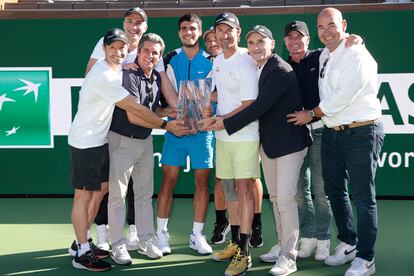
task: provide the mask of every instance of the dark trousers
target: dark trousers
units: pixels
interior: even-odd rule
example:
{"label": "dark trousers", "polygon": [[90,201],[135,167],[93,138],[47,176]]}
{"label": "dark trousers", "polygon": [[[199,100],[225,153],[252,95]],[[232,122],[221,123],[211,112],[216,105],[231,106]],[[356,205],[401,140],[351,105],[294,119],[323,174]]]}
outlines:
{"label": "dark trousers", "polygon": [[[128,225],[134,225],[135,223],[134,201],[133,181],[132,178],[131,178],[128,184],[127,197],[126,195],[127,205],[127,221]],[[99,210],[94,220],[95,224],[100,225],[104,224],[107,225],[108,223],[108,194],[106,194],[101,202]]]}
{"label": "dark trousers", "polygon": [[[359,127],[337,132],[326,127],[323,132],[321,151],[323,177],[325,184],[325,191],[330,201],[338,232],[337,238],[341,241],[351,245],[357,245],[357,257],[370,261],[374,258],[374,248],[377,232],[377,208],[375,196],[375,175],[377,166],[377,162],[384,140],[384,133],[382,123]],[[355,232],[353,213],[348,191],[348,182],[352,192],[352,198],[357,210],[357,229]]]}

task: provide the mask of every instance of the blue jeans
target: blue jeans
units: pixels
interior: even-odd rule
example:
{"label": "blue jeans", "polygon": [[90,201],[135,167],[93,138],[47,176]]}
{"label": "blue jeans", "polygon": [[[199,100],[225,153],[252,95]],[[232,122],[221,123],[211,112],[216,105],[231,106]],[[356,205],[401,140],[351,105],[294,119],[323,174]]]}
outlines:
{"label": "blue jeans", "polygon": [[[370,261],[374,258],[374,248],[377,232],[377,208],[375,196],[375,175],[377,166],[377,162],[384,140],[384,133],[382,123],[378,123],[373,125],[363,126],[338,132],[328,128],[324,128],[322,140],[321,152],[323,177],[325,184],[325,191],[330,201],[338,230],[338,234],[337,238],[341,241],[350,245],[356,245],[358,251],[357,257]],[[352,198],[357,210],[357,229],[355,232],[352,209],[347,187],[348,181],[352,190]]]}
{"label": "blue jeans", "polygon": [[[308,152],[302,165],[298,182],[298,189],[296,197],[298,208],[300,227],[300,236],[306,238],[315,238],[319,240],[325,240],[330,239],[330,226],[332,219],[332,213],[330,204],[325,193],[322,175],[321,156],[322,127],[317,129],[311,129],[311,133],[314,140],[313,145],[308,148]],[[312,200],[311,189],[311,184],[314,195],[314,200]]]}

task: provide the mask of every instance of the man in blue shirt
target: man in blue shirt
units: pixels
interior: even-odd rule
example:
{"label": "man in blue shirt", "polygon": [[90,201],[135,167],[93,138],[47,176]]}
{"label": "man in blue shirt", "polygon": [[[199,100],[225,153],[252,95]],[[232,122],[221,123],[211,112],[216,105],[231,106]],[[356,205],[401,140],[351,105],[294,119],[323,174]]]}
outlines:
{"label": "man in blue shirt", "polygon": [[[212,248],[207,242],[202,232],[204,225],[209,200],[208,185],[210,172],[213,167],[213,134],[210,132],[197,132],[196,134],[183,137],[177,137],[171,133],[166,132],[164,146],[161,161],[163,170],[163,178],[158,197],[157,234],[159,247],[164,254],[172,253],[169,244],[169,236],[167,227],[169,214],[171,209],[173,190],[178,179],[181,167],[185,166],[187,157],[190,157],[192,170],[194,168],[195,178],[194,211],[194,222],[189,244],[191,248],[195,250],[200,254],[212,254]],[[201,79],[205,79],[211,71],[212,63],[208,58],[208,54],[200,47],[199,40],[202,34],[202,21],[196,14],[184,14],[178,21],[178,34],[183,46],[167,54],[164,59],[167,75],[177,92],[180,88],[180,81]]]}

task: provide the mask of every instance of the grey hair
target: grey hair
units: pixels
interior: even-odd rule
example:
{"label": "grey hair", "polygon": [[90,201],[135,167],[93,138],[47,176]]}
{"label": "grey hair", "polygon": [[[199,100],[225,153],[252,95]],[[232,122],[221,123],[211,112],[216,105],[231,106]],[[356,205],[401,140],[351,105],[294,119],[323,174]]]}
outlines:
{"label": "grey hair", "polygon": [[141,38],[138,45],[138,52],[140,51],[146,41],[148,41],[154,43],[158,43],[161,45],[161,49],[160,56],[162,57],[165,48],[165,44],[164,41],[158,34],[152,33],[146,33],[148,34],[144,34]]}

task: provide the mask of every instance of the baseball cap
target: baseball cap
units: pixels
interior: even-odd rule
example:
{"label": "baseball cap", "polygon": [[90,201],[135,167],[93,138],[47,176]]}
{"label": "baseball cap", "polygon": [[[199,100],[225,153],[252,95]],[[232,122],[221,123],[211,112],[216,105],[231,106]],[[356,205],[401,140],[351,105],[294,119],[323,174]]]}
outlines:
{"label": "baseball cap", "polygon": [[126,43],[128,43],[128,39],[125,33],[121,29],[116,28],[108,30],[104,37],[104,41],[103,41],[105,45],[109,45],[115,41],[122,41]]}
{"label": "baseball cap", "polygon": [[214,27],[212,26],[210,27],[204,32],[202,36],[203,40],[205,40],[207,35],[210,33],[215,33]]}
{"label": "baseball cap", "polygon": [[271,31],[266,27],[262,25],[256,25],[246,34],[245,38],[247,39],[250,34],[254,33],[258,33],[264,37],[267,37],[273,40],[273,36]]}
{"label": "baseball cap", "polygon": [[228,25],[233,28],[238,27],[240,27],[240,24],[238,19],[236,15],[232,13],[228,12],[225,12],[218,15],[215,20],[215,27],[218,25],[223,23]]}
{"label": "baseball cap", "polygon": [[143,19],[143,20],[147,22],[147,16],[144,10],[138,7],[135,7],[130,9],[125,13],[124,17],[126,17],[132,14],[136,14],[140,15]]}
{"label": "baseball cap", "polygon": [[288,23],[285,27],[285,36],[286,36],[292,31],[297,31],[303,35],[305,36],[309,36],[309,33],[308,28],[306,23],[302,21],[295,21]]}

